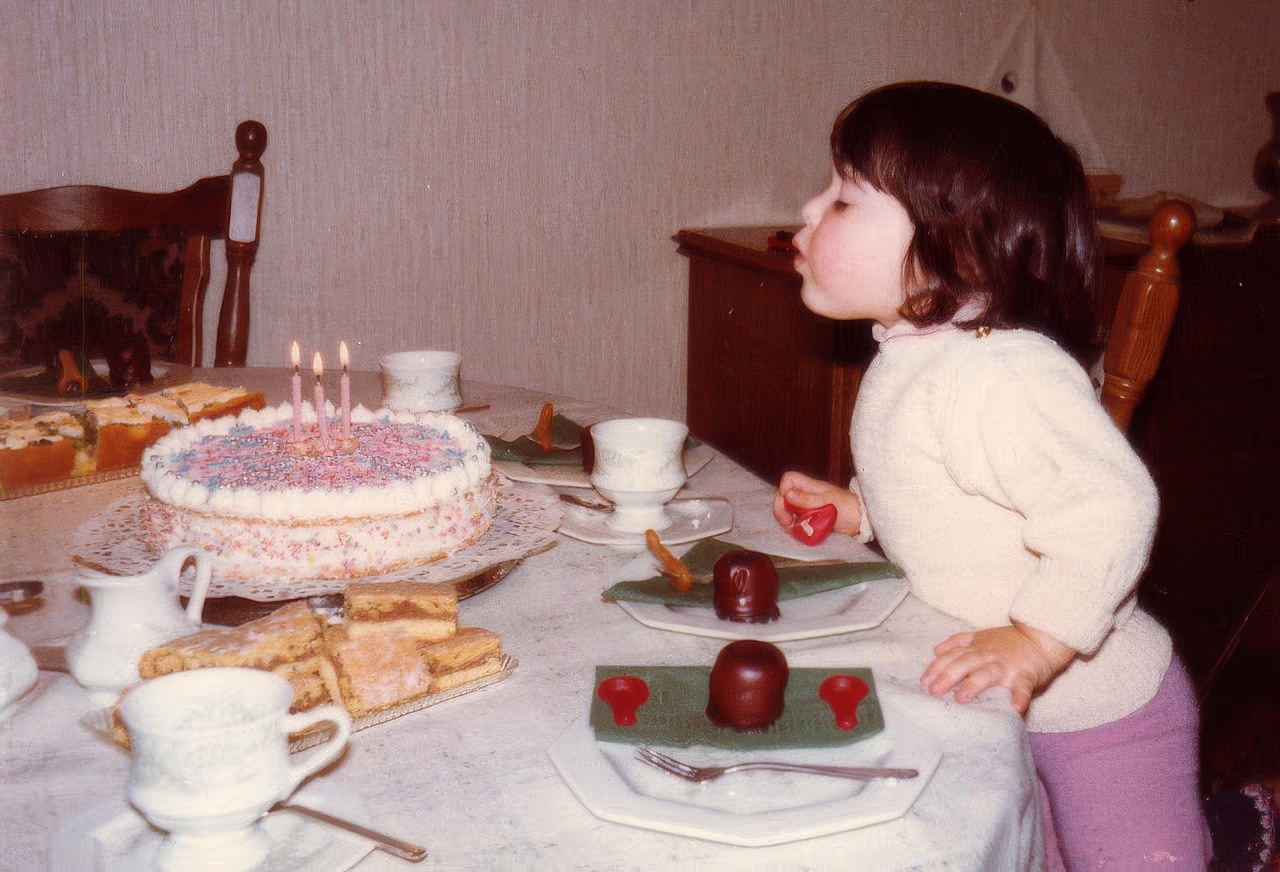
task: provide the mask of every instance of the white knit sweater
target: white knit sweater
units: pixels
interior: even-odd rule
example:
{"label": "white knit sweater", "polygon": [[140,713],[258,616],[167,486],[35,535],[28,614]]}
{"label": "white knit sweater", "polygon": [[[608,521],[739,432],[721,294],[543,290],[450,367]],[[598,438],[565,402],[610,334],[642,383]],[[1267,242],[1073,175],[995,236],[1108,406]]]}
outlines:
{"label": "white knit sweater", "polygon": [[1135,587],[1149,554],[1157,512],[1157,492],[1144,466],[1102,408],[1082,367],[1050,340],[1031,331],[997,330],[980,339],[974,332],[953,329],[927,335],[897,335],[883,341],[861,384],[850,432],[858,476],[851,485],[864,501],[863,537],[876,536],[887,556],[903,567],[916,595],[931,605],[982,628],[1007,625],[1015,619],[1049,634],[1081,653],[1031,704],[1027,728],[1041,733],[1079,730],[1110,722],[1138,709],[1154,695],[1172,656],[1169,635],[1153,618],[1135,607]]}

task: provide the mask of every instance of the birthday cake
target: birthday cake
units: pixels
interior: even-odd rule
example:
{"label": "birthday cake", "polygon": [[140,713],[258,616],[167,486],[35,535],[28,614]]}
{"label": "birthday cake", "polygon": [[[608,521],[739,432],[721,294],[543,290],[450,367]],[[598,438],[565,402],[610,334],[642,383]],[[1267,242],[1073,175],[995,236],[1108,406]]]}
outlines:
{"label": "birthday cake", "polygon": [[495,507],[495,478],[491,470],[488,444],[474,427],[454,416],[352,409],[349,438],[343,436],[336,421],[329,424],[334,440],[322,448],[316,444],[314,416],[304,440],[296,439],[291,408],[285,405],[197,423],[161,438],[143,457],[141,477],[150,495],[143,520],[145,540],[158,551],[180,544],[199,546],[214,555],[214,574],[229,578],[274,580],[351,578],[388,573],[437,560],[478,540],[490,527]]}

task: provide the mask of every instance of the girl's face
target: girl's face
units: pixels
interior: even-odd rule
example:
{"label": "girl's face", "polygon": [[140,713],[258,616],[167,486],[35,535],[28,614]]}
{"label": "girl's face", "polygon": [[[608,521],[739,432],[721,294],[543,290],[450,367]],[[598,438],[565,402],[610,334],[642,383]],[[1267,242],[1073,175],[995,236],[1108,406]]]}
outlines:
{"label": "girl's face", "polygon": [[887,328],[903,318],[898,311],[906,298],[904,259],[915,230],[903,206],[895,199],[859,179],[849,180],[834,171],[831,186],[805,204],[802,210],[805,226],[793,240],[800,251],[793,263],[803,279],[802,300],[811,311],[835,320],[872,319]]}

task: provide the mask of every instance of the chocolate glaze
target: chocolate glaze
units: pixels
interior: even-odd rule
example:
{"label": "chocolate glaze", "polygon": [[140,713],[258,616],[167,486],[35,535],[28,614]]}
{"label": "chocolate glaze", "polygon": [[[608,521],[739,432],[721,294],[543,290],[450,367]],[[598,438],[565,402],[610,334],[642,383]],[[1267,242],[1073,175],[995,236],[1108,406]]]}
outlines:
{"label": "chocolate glaze", "polygon": [[153,378],[151,370],[150,347],[144,335],[136,334],[112,345],[107,352],[107,358],[111,388],[117,391],[129,389],[152,382]]}
{"label": "chocolate glaze", "polygon": [[765,730],[783,713],[785,690],[790,672],[782,650],[769,643],[755,640],[739,640],[726,645],[720,652],[711,671],[706,715],[715,724],[745,732],[759,732]]}
{"label": "chocolate glaze", "polygon": [[716,615],[721,620],[752,623],[764,623],[778,619],[781,615],[778,603],[779,582],[776,569],[768,556],[759,552],[747,550],[735,550],[722,555],[713,566],[713,603]]}

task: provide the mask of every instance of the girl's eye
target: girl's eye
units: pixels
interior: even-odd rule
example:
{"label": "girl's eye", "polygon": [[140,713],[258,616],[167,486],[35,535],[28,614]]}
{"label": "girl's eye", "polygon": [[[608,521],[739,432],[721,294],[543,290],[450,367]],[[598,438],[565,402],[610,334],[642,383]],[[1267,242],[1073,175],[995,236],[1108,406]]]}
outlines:
{"label": "girl's eye", "polygon": [[839,200],[833,201],[832,207],[833,211],[837,212],[841,212],[845,210],[848,206],[846,202]]}

